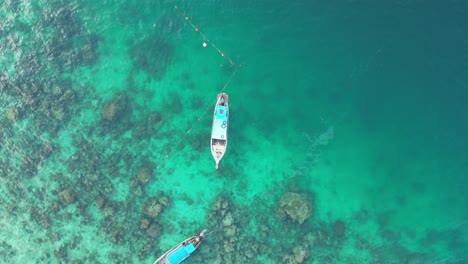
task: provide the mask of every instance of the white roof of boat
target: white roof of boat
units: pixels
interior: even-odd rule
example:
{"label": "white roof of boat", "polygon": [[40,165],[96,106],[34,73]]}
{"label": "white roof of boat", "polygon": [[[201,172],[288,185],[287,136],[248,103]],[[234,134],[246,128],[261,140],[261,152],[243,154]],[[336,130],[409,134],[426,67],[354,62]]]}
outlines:
{"label": "white roof of boat", "polygon": [[211,137],[215,139],[227,140],[228,119],[228,110],[227,106],[223,106],[217,105],[215,111],[215,117],[213,122],[212,133]]}

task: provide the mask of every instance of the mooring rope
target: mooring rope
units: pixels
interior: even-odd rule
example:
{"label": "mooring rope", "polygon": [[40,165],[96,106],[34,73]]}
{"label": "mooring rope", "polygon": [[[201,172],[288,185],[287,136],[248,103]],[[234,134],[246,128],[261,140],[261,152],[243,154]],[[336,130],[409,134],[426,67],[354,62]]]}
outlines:
{"label": "mooring rope", "polygon": [[236,67],[236,64],[221,50],[212,42],[203,34],[198,27],[194,25],[181,9],[176,6],[173,7],[178,11],[178,12],[191,26],[195,31],[196,32],[200,34],[205,42],[206,43],[210,44],[219,54],[229,62],[232,66]]}
{"label": "mooring rope", "polygon": [[[226,59],[231,66],[234,67],[234,70],[228,79],[221,88],[220,93],[224,93],[228,86],[239,70],[242,66],[235,63],[220,49],[202,33],[198,27],[194,25],[181,9],[174,5],[174,7],[177,11],[192,28],[202,37],[205,42],[209,44],[225,59]],[[204,111],[196,120],[175,145],[164,158],[162,162],[155,169],[159,169],[166,161],[184,140],[195,126],[200,122],[202,118],[208,111],[208,110],[212,108],[216,101],[209,104]]]}

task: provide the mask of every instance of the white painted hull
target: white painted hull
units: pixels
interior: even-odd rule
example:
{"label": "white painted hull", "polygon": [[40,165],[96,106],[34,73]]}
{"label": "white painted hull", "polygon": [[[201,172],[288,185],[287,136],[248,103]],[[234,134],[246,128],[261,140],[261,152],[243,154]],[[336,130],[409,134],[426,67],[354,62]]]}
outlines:
{"label": "white painted hull", "polygon": [[212,127],[211,140],[210,144],[211,150],[212,155],[215,161],[215,166],[217,170],[220,161],[223,157],[226,151],[228,139],[228,127],[229,115],[228,98],[228,94],[222,93],[217,95],[217,101],[215,106]]}

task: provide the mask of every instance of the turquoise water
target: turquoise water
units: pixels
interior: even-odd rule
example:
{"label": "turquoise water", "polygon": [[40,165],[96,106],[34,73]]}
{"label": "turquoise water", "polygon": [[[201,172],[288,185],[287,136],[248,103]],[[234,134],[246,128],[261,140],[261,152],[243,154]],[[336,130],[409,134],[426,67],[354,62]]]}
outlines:
{"label": "turquoise water", "polygon": [[[185,263],[468,263],[468,209],[467,186],[468,112],[465,105],[468,100],[468,4],[462,1],[397,1],[389,3],[370,1],[325,2],[243,1],[4,1],[0,5],[0,182],[0,263],[150,263],[183,239],[206,229],[213,231]],[[209,149],[213,104],[217,95],[235,69],[211,47],[202,47],[204,41],[175,9],[177,4],[197,27],[241,68],[225,88],[230,100],[229,145],[217,172]]]}

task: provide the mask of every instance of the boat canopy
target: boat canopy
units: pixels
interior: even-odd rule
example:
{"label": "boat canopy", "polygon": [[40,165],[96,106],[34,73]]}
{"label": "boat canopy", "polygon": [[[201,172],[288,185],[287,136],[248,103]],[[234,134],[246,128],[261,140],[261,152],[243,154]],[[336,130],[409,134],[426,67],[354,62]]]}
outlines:
{"label": "boat canopy", "polygon": [[214,139],[225,140],[227,140],[227,129],[228,123],[227,125],[228,120],[227,119],[228,110],[227,106],[217,106],[216,108],[216,112],[215,117],[213,122],[212,133],[211,137]]}
{"label": "boat canopy", "polygon": [[227,116],[227,107],[225,106],[219,106],[219,104],[216,108],[216,119],[225,120]]}
{"label": "boat canopy", "polygon": [[[185,248],[181,245],[172,252],[166,256],[169,263],[170,264],[178,264],[186,258],[188,257],[191,252],[187,252]],[[192,246],[193,248],[193,245]]]}
{"label": "boat canopy", "polygon": [[193,252],[196,249],[193,244],[189,243],[191,244],[188,244],[185,248],[185,249],[189,254]]}

